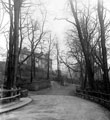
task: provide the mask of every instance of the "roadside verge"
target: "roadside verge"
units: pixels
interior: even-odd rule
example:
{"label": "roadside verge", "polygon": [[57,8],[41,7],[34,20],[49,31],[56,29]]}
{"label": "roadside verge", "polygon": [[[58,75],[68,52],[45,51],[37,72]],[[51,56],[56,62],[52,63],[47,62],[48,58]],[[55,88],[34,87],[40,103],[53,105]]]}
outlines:
{"label": "roadside verge", "polygon": [[20,100],[15,102],[10,103],[5,105],[1,105],[0,108],[0,114],[3,113],[9,112],[13,110],[17,109],[24,106],[28,104],[32,101],[32,99],[28,97],[24,97],[26,98],[20,98]]}

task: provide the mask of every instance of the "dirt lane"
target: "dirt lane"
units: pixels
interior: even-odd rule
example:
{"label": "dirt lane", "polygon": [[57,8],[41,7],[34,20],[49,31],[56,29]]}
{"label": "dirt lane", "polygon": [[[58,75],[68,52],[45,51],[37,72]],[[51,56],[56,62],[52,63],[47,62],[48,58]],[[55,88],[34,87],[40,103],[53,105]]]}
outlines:
{"label": "dirt lane", "polygon": [[21,108],[9,113],[0,115],[0,120],[110,120],[110,112],[100,106],[99,105],[83,99],[72,96],[74,89],[75,91],[75,86],[73,85],[64,86],[64,87],[56,83],[51,83],[53,84],[52,88],[45,89],[38,92],[30,92],[30,95],[33,100],[30,104],[22,108]]}

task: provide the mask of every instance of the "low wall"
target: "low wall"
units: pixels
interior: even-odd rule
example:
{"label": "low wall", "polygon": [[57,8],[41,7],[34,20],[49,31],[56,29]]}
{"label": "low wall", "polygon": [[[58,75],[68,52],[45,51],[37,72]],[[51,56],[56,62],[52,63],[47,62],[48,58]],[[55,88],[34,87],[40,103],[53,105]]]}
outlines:
{"label": "low wall", "polygon": [[49,80],[40,80],[42,81],[38,81],[31,83],[26,84],[22,86],[22,87],[27,89],[31,91],[37,91],[38,90],[47,88],[51,86],[51,84]]}

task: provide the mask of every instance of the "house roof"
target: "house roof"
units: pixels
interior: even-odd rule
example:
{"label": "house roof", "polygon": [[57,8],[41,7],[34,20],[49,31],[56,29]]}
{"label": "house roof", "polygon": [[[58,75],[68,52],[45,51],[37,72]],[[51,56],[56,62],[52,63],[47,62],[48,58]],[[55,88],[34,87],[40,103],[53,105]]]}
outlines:
{"label": "house roof", "polygon": [[[35,55],[37,58],[48,59],[48,54],[45,54],[42,52],[39,53],[35,52]],[[31,51],[30,51],[25,47],[21,50],[21,54],[28,55],[32,54],[31,53]],[[52,59],[49,60],[52,61]]]}

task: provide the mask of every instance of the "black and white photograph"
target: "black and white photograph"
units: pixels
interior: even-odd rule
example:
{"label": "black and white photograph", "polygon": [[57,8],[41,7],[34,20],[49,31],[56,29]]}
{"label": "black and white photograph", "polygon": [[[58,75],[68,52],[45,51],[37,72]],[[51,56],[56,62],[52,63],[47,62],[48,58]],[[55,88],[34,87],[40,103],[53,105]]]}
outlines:
{"label": "black and white photograph", "polygon": [[110,0],[0,0],[0,120],[110,120]]}

